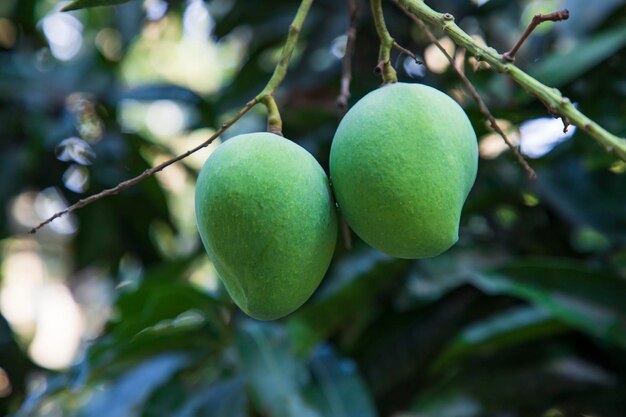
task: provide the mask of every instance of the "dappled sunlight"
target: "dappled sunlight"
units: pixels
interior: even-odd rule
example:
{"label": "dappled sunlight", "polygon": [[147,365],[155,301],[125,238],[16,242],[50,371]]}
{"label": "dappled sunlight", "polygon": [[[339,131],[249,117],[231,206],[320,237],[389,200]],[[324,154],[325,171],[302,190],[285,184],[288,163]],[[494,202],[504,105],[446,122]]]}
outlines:
{"label": "dappled sunlight", "polygon": [[31,337],[34,333],[36,325],[36,314],[37,300],[35,296],[43,284],[45,279],[46,273],[42,257],[38,251],[34,250],[23,250],[25,251],[8,252],[2,265],[2,290],[0,294],[0,309],[15,331],[23,337]]}
{"label": "dappled sunlight", "polygon": [[13,389],[12,388],[11,382],[7,373],[3,368],[0,368],[0,398],[4,398],[8,396],[12,393]]}
{"label": "dappled sunlight", "polygon": [[189,280],[192,284],[208,292],[213,293],[217,292],[219,287],[219,280],[217,274],[213,265],[210,261],[208,257],[203,257],[197,261],[192,270]]}
{"label": "dappled sunlight", "polygon": [[[59,12],[59,7],[43,18],[41,23],[42,29],[48,41],[52,55],[56,58],[62,61],[68,61],[75,57],[81,49],[83,42],[83,25],[76,17],[71,14]],[[67,4],[66,1],[61,3]]]}
{"label": "dappled sunlight", "polygon": [[[424,60],[427,67],[431,72],[438,74],[444,73],[448,68],[450,64],[447,58],[435,44],[430,44],[424,51]],[[439,42],[450,56],[454,56],[456,48],[456,46],[450,38],[446,36],[438,40]]]}
{"label": "dappled sunlight", "polygon": [[83,140],[77,137],[71,137],[61,141],[57,146],[55,151],[58,160],[66,162],[75,162],[82,165],[91,165],[92,161],[95,157],[95,153],[90,145]]}
{"label": "dappled sunlight", "polygon": [[406,56],[403,61],[403,68],[406,73],[412,78],[420,78],[425,76],[426,72],[424,65],[420,63],[416,62],[416,60],[411,57]]}
{"label": "dappled sunlight", "polygon": [[149,130],[155,135],[159,137],[170,137],[179,134],[185,128],[186,122],[186,113],[182,107],[174,101],[168,100],[157,100],[149,105],[146,114],[146,124]]}
{"label": "dappled sunlight", "polygon": [[183,24],[184,36],[191,39],[196,39],[201,41],[205,41],[209,39],[213,30],[214,22],[210,14],[207,6],[203,0],[189,0],[183,15]]}
{"label": "dappled sunlight", "polygon": [[[42,221],[50,217],[56,213],[65,209],[68,207],[68,203],[58,189],[53,187],[45,189],[38,193],[34,200],[34,210],[38,217]],[[56,233],[65,235],[74,234],[77,230],[76,222],[72,214],[68,214],[50,223],[50,228]]]}
{"label": "dappled sunlight", "polygon": [[1,17],[0,20],[0,47],[8,49],[12,48],[15,43],[17,36],[17,31],[15,26],[13,22],[7,18]]}
{"label": "dappled sunlight", "polygon": [[537,118],[539,119],[528,120],[520,125],[520,137],[521,145],[520,149],[523,154],[531,158],[539,158],[550,152],[554,147],[573,136],[576,131],[576,126],[569,126],[567,133],[563,132],[564,128],[563,123],[560,118]]}
{"label": "dappled sunlight", "polygon": [[119,61],[122,57],[122,36],[119,30],[111,28],[105,28],[99,31],[95,39],[95,45],[105,58],[111,61]]}
{"label": "dappled sunlight", "polygon": [[166,81],[186,87],[199,93],[206,94],[214,92],[222,84],[222,74],[217,46],[210,38],[201,38],[197,36],[198,31],[196,27],[194,36],[183,36],[183,28],[179,20],[166,15],[163,19],[149,24],[144,28],[142,35],[130,48],[122,64],[122,79],[130,86],[140,85],[152,82]]}
{"label": "dappled sunlight", "polygon": [[70,365],[76,356],[80,345],[82,332],[84,326],[82,313],[73,298],[68,288],[63,284],[50,282],[41,287],[37,298],[39,298],[36,311],[36,329],[34,337],[29,349],[30,356],[35,362],[47,368],[56,369],[64,368]]}
{"label": "dappled sunlight", "polygon": [[86,167],[75,164],[71,164],[64,173],[62,177],[63,182],[66,188],[71,191],[75,193],[83,193],[89,189],[89,182],[90,176],[89,171]]}
{"label": "dappled sunlight", "polygon": [[[479,140],[479,153],[482,158],[487,159],[494,159],[510,148],[499,134],[494,131],[483,136]],[[516,147],[519,143],[520,138],[519,131],[509,120],[498,119],[497,122],[499,126],[505,133],[510,142]]]}

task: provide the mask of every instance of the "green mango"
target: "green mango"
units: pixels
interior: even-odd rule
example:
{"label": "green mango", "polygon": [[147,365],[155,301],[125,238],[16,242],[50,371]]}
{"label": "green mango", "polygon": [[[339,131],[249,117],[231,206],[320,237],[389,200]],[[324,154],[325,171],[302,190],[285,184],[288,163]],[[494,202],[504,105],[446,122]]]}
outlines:
{"label": "green mango", "polygon": [[218,274],[234,302],[251,317],[262,320],[273,320],[293,312],[307,300],[318,286],[328,268],[334,251],[337,231],[336,211],[327,176],[313,156],[300,146],[277,135],[263,132],[236,136],[218,147],[203,165],[197,180],[195,194],[195,210],[198,229],[205,248]]}
{"label": "green mango", "polygon": [[339,209],[354,232],[369,245],[391,256],[412,259],[436,256],[449,248],[457,241],[461,210],[477,175],[478,153],[476,136],[471,124],[461,107],[450,97],[438,90],[421,84],[396,83],[384,86],[368,94],[356,103],[344,117],[337,130],[331,147],[330,166],[331,179]]}

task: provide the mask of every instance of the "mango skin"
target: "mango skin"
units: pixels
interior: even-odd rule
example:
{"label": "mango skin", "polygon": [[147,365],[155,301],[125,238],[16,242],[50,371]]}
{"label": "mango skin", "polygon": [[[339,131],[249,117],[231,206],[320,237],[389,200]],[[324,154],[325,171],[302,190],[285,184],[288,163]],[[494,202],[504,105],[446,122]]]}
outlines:
{"label": "mango skin", "polygon": [[457,241],[461,210],[477,175],[478,155],[476,135],[468,118],[460,106],[450,97],[436,89],[420,84],[397,83],[382,87],[369,93],[356,103],[344,117],[333,139],[330,158],[331,179],[340,211],[356,234],[371,246],[391,256],[410,259],[432,257],[444,252]]}
{"label": "mango skin", "polygon": [[326,174],[313,156],[300,146],[277,135],[262,132],[242,135],[232,138],[218,147],[205,163],[197,179],[195,197],[196,220],[201,239],[208,254],[233,301],[248,315],[259,320],[273,320],[293,312],[310,297],[327,271],[335,246],[337,230],[336,209]]}

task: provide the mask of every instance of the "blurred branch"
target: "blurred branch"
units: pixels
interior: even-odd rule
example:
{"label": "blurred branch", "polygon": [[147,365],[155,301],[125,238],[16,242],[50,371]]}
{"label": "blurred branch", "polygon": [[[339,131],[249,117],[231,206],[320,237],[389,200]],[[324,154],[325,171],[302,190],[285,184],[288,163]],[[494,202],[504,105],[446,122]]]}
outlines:
{"label": "blurred branch", "polygon": [[409,17],[425,32],[429,39],[445,56],[453,69],[462,81],[470,94],[478,105],[481,111],[489,121],[492,129],[498,133],[513,153],[528,175],[529,179],[533,180],[537,178],[537,174],[520,153],[516,146],[513,145],[494,117],[474,86],[464,73],[457,67],[453,57],[448,53],[425,23],[415,15],[409,14]]}
{"label": "blurred branch", "polygon": [[506,60],[510,62],[514,62],[516,53],[521,47],[530,34],[534,31],[536,27],[545,22],[550,21],[556,22],[569,19],[569,12],[566,8],[565,10],[558,11],[544,15],[545,14],[539,14],[535,15],[530,23],[521,37],[511,50],[501,55]]}
{"label": "blurred branch", "polygon": [[557,113],[565,118],[572,124],[586,132],[599,143],[604,146],[607,152],[614,152],[620,158],[626,161],[626,140],[610,133],[577,109],[568,98],[563,96],[561,92],[557,89],[546,86],[503,58],[495,49],[478,43],[454,23],[454,17],[448,13],[439,13],[432,9],[420,0],[392,0],[408,14],[417,16],[427,23],[441,27],[448,36],[458,45],[466,49],[477,58],[490,64],[493,70],[506,74],[527,91],[539,99],[548,109],[553,114]]}
{"label": "blurred branch", "polygon": [[85,198],[55,214],[31,229],[28,233],[33,234],[54,220],[106,197],[117,194],[131,187],[152,175],[206,147],[229,128],[258,103],[264,104],[268,110],[268,128],[271,133],[280,133],[282,124],[273,95],[285,76],[303,24],[314,0],[302,0],[290,27],[289,32],[278,63],[269,81],[260,93],[229,119],[210,137],[198,146],[143,172],[139,175],[123,182],[112,188],[106,189],[98,193]]}
{"label": "blurred branch", "polygon": [[348,7],[348,14],[349,18],[348,23],[348,28],[346,34],[346,44],[343,58],[343,62],[340,94],[337,100],[337,105],[343,115],[347,109],[350,96],[350,86],[352,75],[352,58],[356,36],[356,26],[358,14],[359,2],[361,0],[346,0]]}
{"label": "blurred branch", "polygon": [[376,67],[377,73],[381,74],[384,83],[393,83],[397,82],[397,76],[395,70],[391,64],[390,59],[391,50],[394,44],[394,40],[388,31],[385,22],[382,7],[382,0],[370,0],[371,10],[376,30],[380,39],[379,61]]}
{"label": "blurred branch", "polygon": [[[340,111],[340,118],[343,118],[348,108],[349,100],[351,95],[350,91],[350,87],[352,76],[352,57],[354,49],[354,45],[356,40],[356,27],[360,2],[362,0],[346,0],[348,8],[348,27],[346,33],[346,44],[343,59],[340,94],[337,99],[337,105]],[[350,250],[352,246],[352,238],[349,226],[341,215],[341,226],[343,242],[346,249]]]}

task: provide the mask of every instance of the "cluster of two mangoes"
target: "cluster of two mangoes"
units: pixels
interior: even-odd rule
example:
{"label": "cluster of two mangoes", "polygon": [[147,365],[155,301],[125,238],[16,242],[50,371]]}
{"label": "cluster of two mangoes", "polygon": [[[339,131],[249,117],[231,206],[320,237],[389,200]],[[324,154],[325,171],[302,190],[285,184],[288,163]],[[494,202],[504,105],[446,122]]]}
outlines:
{"label": "cluster of two mangoes", "polygon": [[[365,96],[344,117],[333,140],[330,158],[330,169],[334,195],[342,215],[350,226],[365,242],[389,255],[402,258],[420,258],[438,255],[456,243],[461,209],[475,179],[477,168],[477,150],[475,134],[467,117],[459,105],[444,93],[424,85],[399,83],[385,86]],[[316,289],[327,270],[334,251],[337,233],[336,206],[327,176],[313,156],[291,141],[269,133],[253,133],[232,138],[219,147],[206,162],[198,177],[195,203],[198,228],[207,252],[232,299],[245,312],[256,319],[271,320],[289,314],[302,305]]]}

